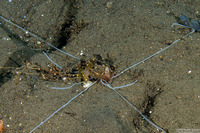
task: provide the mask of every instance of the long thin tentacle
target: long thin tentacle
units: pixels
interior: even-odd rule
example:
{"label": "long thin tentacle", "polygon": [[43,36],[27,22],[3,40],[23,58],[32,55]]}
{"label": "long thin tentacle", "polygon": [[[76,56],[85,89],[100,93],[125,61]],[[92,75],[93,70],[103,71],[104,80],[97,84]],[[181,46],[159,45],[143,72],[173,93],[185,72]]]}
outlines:
{"label": "long thin tentacle", "polygon": [[61,69],[63,68],[55,62],[43,51],[43,53],[47,58],[49,60],[55,65]]}
{"label": "long thin tentacle", "polygon": [[81,60],[81,59],[66,52],[58,48],[47,42],[43,39],[40,37],[39,37],[36,35],[28,31],[16,24],[5,18],[1,16],[0,15],[0,19],[1,19],[15,26],[20,29],[26,33],[27,33],[41,41],[52,47],[57,50],[63,53],[76,59]]}
{"label": "long thin tentacle", "polygon": [[191,28],[191,27],[181,24],[177,23],[173,23],[172,26],[172,27],[176,25],[179,26],[181,26],[187,28]]}
{"label": "long thin tentacle", "polygon": [[129,67],[125,69],[118,74],[113,76],[111,79],[115,78],[122,74],[128,70],[134,67],[147,60],[160,53],[169,48],[174,44],[178,42],[180,39],[175,40],[171,45],[170,45],[162,49],[151,55],[144,59]]}
{"label": "long thin tentacle", "polygon": [[[153,126],[164,133],[166,133],[164,130],[152,122],[145,116],[134,106],[123,96],[114,88],[116,87],[113,87],[108,83],[105,81],[100,80],[102,84],[103,84],[111,89],[115,92],[127,103],[135,110],[148,122]],[[134,81],[137,82],[137,81],[138,80]]]}
{"label": "long thin tentacle", "polygon": [[34,131],[43,124],[57,113],[62,109],[65,107],[72,101],[86,91],[88,90],[86,89],[88,89],[98,81],[99,80],[95,81],[90,87],[88,87],[79,93],[75,96],[62,106],[54,112],[48,117],[33,129],[28,133],[32,133]]}

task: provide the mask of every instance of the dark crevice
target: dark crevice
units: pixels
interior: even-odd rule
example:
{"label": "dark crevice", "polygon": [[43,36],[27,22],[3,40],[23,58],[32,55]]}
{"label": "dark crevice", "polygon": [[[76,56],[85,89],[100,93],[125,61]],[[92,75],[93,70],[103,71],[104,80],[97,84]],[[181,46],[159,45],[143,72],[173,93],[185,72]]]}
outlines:
{"label": "dark crevice", "polygon": [[[28,47],[28,43],[24,42],[18,35],[11,32],[6,26],[2,25],[1,26],[8,35],[16,44],[20,46],[18,50],[12,54],[6,63],[4,64],[3,69],[0,69],[0,87],[8,81],[14,76],[17,74],[14,74],[15,70],[13,70],[20,67],[23,66],[26,61],[30,59],[33,55],[37,53],[35,49],[34,51],[34,48]],[[68,5],[69,5],[69,7],[65,23],[60,27],[62,27],[59,33],[58,37],[54,43],[58,43],[57,48],[61,49],[62,47],[67,45],[67,44],[71,38],[72,34],[78,34],[78,32],[73,33],[75,32],[72,31],[80,31],[85,25],[77,26],[75,21],[78,8],[75,7],[75,4],[77,4],[73,1],[66,1],[62,8],[63,10],[60,10],[60,16],[59,16],[60,18],[62,14],[65,7]],[[6,67],[12,67],[13,69],[10,69]],[[53,49],[49,50],[51,51],[55,50]],[[28,9],[27,12],[29,12]]]}
{"label": "dark crevice", "polygon": [[150,96],[149,94],[147,97],[147,104],[143,114],[148,117],[151,115],[150,110],[151,112],[155,104],[155,100],[158,95],[161,94],[161,91],[159,91],[154,95]]}
{"label": "dark crevice", "polygon": [[[22,41],[20,37],[16,34],[12,33],[6,26],[2,25],[1,26],[1,27],[16,44],[24,48],[21,48],[15,52],[9,57],[8,61],[4,64],[3,69],[0,69],[0,87],[7,82],[17,74],[13,73],[16,72],[16,68],[19,68],[23,66],[27,60],[29,60],[35,53],[36,55],[36,50],[35,52],[33,48],[27,47],[28,45],[26,42]],[[66,1],[65,3],[67,4],[63,5],[63,10],[61,10],[61,14],[64,9],[64,5],[65,6],[70,3],[66,22],[62,25],[62,28],[59,34],[58,43],[58,48],[61,48],[66,45],[68,41],[67,41],[71,36],[71,32],[70,28],[71,28],[75,19],[75,16],[77,12],[73,2]]]}
{"label": "dark crevice", "polygon": [[67,19],[65,23],[63,24],[59,34],[58,43],[58,44],[57,48],[61,49],[63,47],[66,45],[67,45],[69,38],[70,40],[71,34],[71,30],[70,30],[73,24],[73,23],[76,19],[75,15],[77,14],[77,10],[74,6],[74,2],[70,2],[69,10],[68,11],[67,15]]}
{"label": "dark crevice", "polygon": [[84,23],[83,21],[77,22],[76,21],[76,16],[78,12],[78,8],[76,6],[77,3],[75,1],[71,1],[69,7],[65,23],[60,27],[62,27],[59,33],[59,36],[57,40],[58,46],[56,47],[60,49],[65,46],[73,39],[76,34],[79,34],[80,31],[88,25],[89,24]]}
{"label": "dark crevice", "polygon": [[[150,119],[151,111],[153,111],[153,109],[156,103],[155,104],[156,100],[156,99],[163,91],[162,89],[164,85],[162,84],[158,81],[155,82],[147,81],[146,85],[147,87],[146,93],[146,97],[144,102],[143,105],[144,109],[143,114],[154,123],[155,122]],[[149,126],[144,126],[147,127]]]}
{"label": "dark crevice", "polygon": [[147,87],[146,95],[146,99],[144,105],[145,107],[144,112],[143,114],[149,117],[151,113],[150,113],[155,105],[155,100],[163,91],[162,89],[164,85],[163,85],[158,81],[157,81],[154,83],[153,83],[150,81],[148,81],[146,85]]}

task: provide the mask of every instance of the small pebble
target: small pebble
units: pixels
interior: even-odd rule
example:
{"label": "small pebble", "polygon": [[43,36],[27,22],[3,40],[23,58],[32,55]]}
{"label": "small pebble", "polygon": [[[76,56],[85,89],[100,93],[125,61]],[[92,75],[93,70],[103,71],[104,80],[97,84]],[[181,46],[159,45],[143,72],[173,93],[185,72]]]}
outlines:
{"label": "small pebble", "polygon": [[111,8],[113,4],[113,2],[107,2],[106,4],[106,8]]}
{"label": "small pebble", "polygon": [[189,75],[192,71],[190,70],[188,71]]}

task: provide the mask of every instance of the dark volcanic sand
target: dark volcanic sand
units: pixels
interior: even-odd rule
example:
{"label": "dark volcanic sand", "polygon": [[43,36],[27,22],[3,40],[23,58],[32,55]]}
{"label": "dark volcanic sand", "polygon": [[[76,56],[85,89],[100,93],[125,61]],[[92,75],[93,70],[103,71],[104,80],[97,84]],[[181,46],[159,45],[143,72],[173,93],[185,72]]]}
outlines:
{"label": "dark volcanic sand", "polygon": [[[171,24],[178,21],[175,19],[182,14],[186,15],[190,18],[195,19],[195,12],[198,17],[199,6],[200,2],[186,2],[189,0],[183,0],[179,2],[175,2],[163,0],[154,1],[142,0],[111,1],[93,0],[79,0],[76,4],[69,1],[47,1],[33,0],[15,1],[10,2],[6,1],[0,3],[0,15],[10,20],[43,38],[56,46],[60,46],[67,42],[67,44],[61,49],[81,58],[91,58],[93,54],[99,54],[103,57],[107,57],[107,53],[112,58],[117,68],[116,72],[119,72],[146,57],[167,46],[165,42],[171,42],[190,32],[190,30],[177,27],[172,28]],[[135,106],[142,112],[151,110],[152,114],[147,114],[149,119],[162,128],[169,132],[179,132],[179,129],[200,129],[200,82],[199,78],[200,72],[200,59],[199,33],[195,33],[181,41],[162,53],[133,68],[114,80],[112,86],[118,86],[132,82],[137,79],[140,80],[135,85],[117,90],[124,96]],[[59,112],[39,128],[35,132],[97,132],[114,132],[118,133],[139,132],[158,132],[155,128],[146,122],[135,110],[130,107],[117,95],[113,91],[99,83],[97,83],[86,92]],[[69,86],[61,82],[45,81],[35,75],[35,71],[23,71],[27,74],[19,75],[8,73],[10,72],[14,73],[16,69],[10,69],[2,68],[0,72],[1,79],[0,84],[0,119],[3,119],[6,128],[6,132],[10,133],[17,132],[29,132],[42,121],[83,89],[81,85],[76,86],[69,90],[51,90],[50,87],[55,86],[60,87]],[[24,32],[12,26],[10,26],[2,20],[2,24],[0,28],[0,66],[15,67],[22,65],[26,65],[25,60],[29,60],[32,64],[36,63],[45,66],[51,63],[44,56],[40,51],[48,48],[46,44],[42,44],[42,48],[36,45],[37,39],[33,37],[27,38]],[[58,51],[54,51],[48,54],[61,66],[67,66],[78,61],[64,56]],[[86,25],[81,28],[75,26],[76,32],[72,32],[70,25],[74,25],[82,21]],[[153,106],[149,106],[148,101],[153,101]],[[80,55],[81,49],[86,57]],[[141,71],[141,75],[135,76]]]}

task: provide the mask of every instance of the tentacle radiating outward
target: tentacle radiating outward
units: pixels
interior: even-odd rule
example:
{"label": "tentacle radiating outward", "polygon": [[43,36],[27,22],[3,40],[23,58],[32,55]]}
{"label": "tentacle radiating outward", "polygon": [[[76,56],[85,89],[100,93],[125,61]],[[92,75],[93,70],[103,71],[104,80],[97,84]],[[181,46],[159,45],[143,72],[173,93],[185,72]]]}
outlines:
{"label": "tentacle radiating outward", "polygon": [[28,31],[16,24],[7,19],[3,18],[5,17],[0,16],[0,20],[1,19],[15,26],[20,29],[26,33],[27,33],[41,41],[45,43],[55,49],[67,55],[76,59],[81,60],[81,59],[66,52],[58,48],[47,42],[43,39],[40,37],[39,37],[36,35]]}
{"label": "tentacle radiating outward", "polygon": [[48,117],[37,126],[28,133],[32,133],[34,131],[43,124],[57,113],[62,109],[65,107],[72,101],[86,91],[93,85],[98,81],[94,81],[96,82],[92,82],[94,83],[90,86],[86,88],[82,91],[72,98],[66,103],[54,112]]}
{"label": "tentacle radiating outward", "polygon": [[[113,87],[108,83],[105,81],[100,80],[102,84],[103,84],[111,89],[116,93],[127,103],[135,110],[148,122],[153,126],[158,129],[158,130],[164,132],[162,133],[166,133],[164,130],[152,122],[145,116],[134,106],[123,96],[116,90],[118,87]],[[138,81],[136,80],[136,81],[132,83],[134,84]]]}

